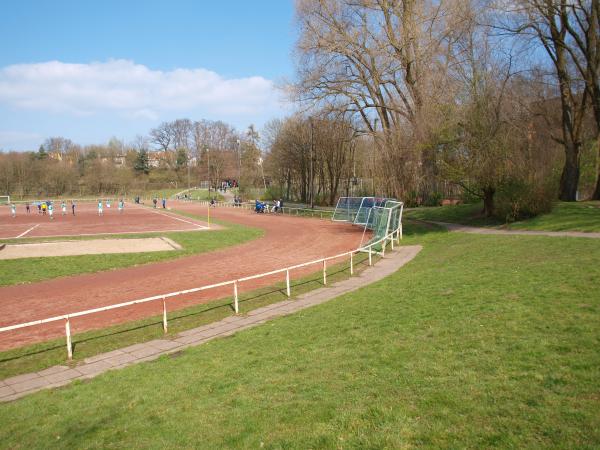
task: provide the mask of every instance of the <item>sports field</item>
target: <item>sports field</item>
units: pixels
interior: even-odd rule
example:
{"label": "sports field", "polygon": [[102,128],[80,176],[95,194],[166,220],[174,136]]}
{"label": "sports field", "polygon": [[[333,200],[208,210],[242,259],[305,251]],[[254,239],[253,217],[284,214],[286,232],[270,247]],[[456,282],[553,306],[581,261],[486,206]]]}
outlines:
{"label": "sports field", "polygon": [[[242,224],[264,230],[264,236],[242,245],[150,264],[89,274],[64,277],[36,283],[0,287],[0,298],[6,299],[1,306],[0,326],[6,326],[168,293],[240,278],[277,269],[353,249],[360,244],[362,229],[343,224],[285,216],[256,214],[247,210],[228,208],[213,208],[210,215],[217,220]],[[90,227],[101,227],[104,219],[114,217],[113,226],[117,228],[121,218],[132,216],[131,226],[149,226],[146,220],[160,221],[166,228],[172,225],[184,228],[196,227],[204,233],[212,233],[203,227],[203,222],[188,217],[207,214],[206,207],[196,203],[170,202],[179,213],[158,211],[144,207],[133,207],[121,214],[115,211],[99,217],[90,206],[84,215],[69,219],[76,225],[78,217],[83,217],[82,222]],[[95,314],[73,320],[71,326],[76,333],[105,327],[158,314],[162,311],[162,304],[155,302]],[[0,351],[57,337],[64,336],[64,323],[55,323],[3,333]],[[176,310],[232,295],[231,287],[222,287],[203,292],[185,295],[169,300],[169,310]],[[241,283],[238,289],[241,293],[282,281],[282,274]],[[316,266],[294,271],[290,276],[295,279],[320,268]],[[59,227],[68,221],[65,215],[64,223],[60,223],[61,217],[54,219],[48,227]],[[35,221],[48,219],[35,214]],[[54,236],[57,231],[50,229],[49,233]]]}
{"label": "sports field", "polygon": [[97,203],[87,202],[76,202],[75,214],[72,213],[71,204],[66,202],[66,214],[63,214],[58,200],[54,205],[53,215],[39,213],[37,207],[32,203],[30,213],[26,213],[25,204],[18,204],[16,217],[11,217],[10,207],[6,206],[0,207],[0,239],[43,237],[89,236],[111,234],[144,233],[178,231],[198,231],[207,229],[207,223],[170,213],[167,209],[147,207],[128,202],[122,212],[118,212],[117,203],[113,203],[109,209],[104,203],[102,215],[98,214]]}
{"label": "sports field", "polygon": [[[600,239],[451,233],[433,225],[408,222],[403,244],[422,244],[423,250],[413,261],[389,277],[311,309],[147,363],[105,373],[92,380],[37,393],[0,406],[0,438],[7,447],[47,448],[50,443],[69,448],[418,448],[599,448],[600,402],[598,395],[600,322],[596,280],[600,275]],[[355,247],[363,234],[357,227],[315,219],[256,214],[243,210],[215,208],[211,213],[218,220],[262,229],[265,236],[240,245],[159,263],[89,275],[79,275],[0,289],[3,304],[14,304],[5,314],[19,321],[19,305],[42,314],[59,312],[57,305],[101,304],[117,291],[143,295],[208,280],[212,282],[262,269],[274,268]],[[159,314],[160,310],[141,309],[119,317],[115,323],[99,314],[97,323],[73,322],[77,331]],[[30,342],[14,335],[6,348],[53,337],[53,330],[41,328]],[[177,207],[181,218],[207,213],[200,205],[183,204]],[[181,304],[181,308],[208,300],[195,295]],[[121,331],[115,328],[110,338],[118,343]],[[249,283],[245,290],[262,286]],[[55,335],[64,334],[62,323]]]}

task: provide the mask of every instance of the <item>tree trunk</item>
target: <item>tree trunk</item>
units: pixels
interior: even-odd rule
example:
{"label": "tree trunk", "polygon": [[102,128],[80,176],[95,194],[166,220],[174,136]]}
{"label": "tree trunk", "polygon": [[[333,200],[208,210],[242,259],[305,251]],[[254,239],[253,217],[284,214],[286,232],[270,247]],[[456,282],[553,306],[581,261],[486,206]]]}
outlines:
{"label": "tree trunk", "polygon": [[600,200],[600,135],[599,133],[597,140],[597,146],[598,154],[597,152],[596,174],[596,183],[594,191],[592,195],[592,200]]}
{"label": "tree trunk", "polygon": [[495,188],[489,187],[482,190],[484,195],[483,199],[484,203],[484,207],[483,212],[486,217],[492,217],[494,213],[494,202]]}
{"label": "tree trunk", "polygon": [[577,191],[580,174],[579,155],[579,144],[571,142],[565,145],[565,164],[561,175],[560,184],[559,199],[562,201],[577,201]]}

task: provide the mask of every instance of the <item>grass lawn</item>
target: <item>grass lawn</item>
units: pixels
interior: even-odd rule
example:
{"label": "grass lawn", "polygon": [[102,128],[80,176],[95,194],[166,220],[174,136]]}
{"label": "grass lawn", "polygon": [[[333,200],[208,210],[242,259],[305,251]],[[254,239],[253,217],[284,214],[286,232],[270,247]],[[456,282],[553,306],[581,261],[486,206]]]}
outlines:
{"label": "grass lawn", "polygon": [[546,214],[521,222],[516,222],[510,225],[510,229],[548,230],[546,231],[567,231],[600,232],[600,201],[593,202],[579,202],[575,203],[567,202],[558,202],[550,213]]}
{"label": "grass lawn", "polygon": [[[110,254],[28,258],[9,260],[0,260],[0,286],[39,281],[64,276],[86,273],[90,273],[126,267],[177,258],[239,244],[263,236],[262,230],[236,224],[215,221],[227,228],[221,230],[190,232],[172,232],[161,234],[143,234],[105,235],[106,238],[132,238],[165,236],[173,240],[182,246],[182,250],[172,251],[120,254]],[[199,219],[206,219],[200,216],[178,212],[178,214]],[[20,239],[20,243],[41,241],[41,239]],[[3,240],[3,242],[11,242],[15,240]],[[45,241],[57,239],[43,239]]]}
{"label": "grass lawn", "polygon": [[[600,232],[600,202],[557,202],[551,212],[534,218],[505,225],[509,229],[535,230],[546,231],[569,231]],[[421,207],[406,212],[406,217],[415,219],[454,223],[475,226],[498,226],[503,225],[500,220],[486,218],[481,215],[482,204],[464,204],[464,205],[433,207]]]}
{"label": "grass lawn", "polygon": [[405,243],[422,243],[424,248],[417,258],[392,276],[327,303],[234,335],[149,363],[137,365],[63,388],[41,392],[0,407],[0,440],[7,448],[116,448],[509,448],[598,448],[600,444],[600,298],[597,294],[597,281],[600,277],[600,240],[519,236],[486,236],[435,232],[405,238]]}

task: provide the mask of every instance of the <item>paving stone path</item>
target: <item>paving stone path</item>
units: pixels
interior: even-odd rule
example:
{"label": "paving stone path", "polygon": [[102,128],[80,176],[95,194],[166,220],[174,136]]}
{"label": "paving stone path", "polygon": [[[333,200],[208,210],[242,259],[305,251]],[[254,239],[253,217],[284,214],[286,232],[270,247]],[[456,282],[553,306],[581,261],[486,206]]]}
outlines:
{"label": "paving stone path", "polygon": [[508,230],[492,228],[475,227],[451,223],[432,221],[418,221],[421,222],[429,223],[445,227],[448,231],[478,234],[499,235],[528,235],[541,236],[564,237],[569,237],[600,238],[600,232],[588,232],[566,231],[545,231],[523,230]]}
{"label": "paving stone path", "polygon": [[231,316],[220,321],[182,332],[170,339],[160,339],[133,345],[106,353],[87,358],[81,363],[73,367],[63,365],[55,366],[41,371],[16,376],[0,381],[0,401],[11,401],[37,391],[65,385],[75,380],[88,379],[110,370],[122,368],[134,364],[155,359],[162,355],[177,352],[189,347],[198,345],[219,337],[228,336],[242,330],[256,326],[276,317],[283,316],[319,304],[377,281],[393,273],[411,260],[418,254],[422,247],[416,245],[400,247],[389,253],[375,265],[366,269],[356,276],[304,294],[292,300],[283,301],[253,310],[244,315]]}

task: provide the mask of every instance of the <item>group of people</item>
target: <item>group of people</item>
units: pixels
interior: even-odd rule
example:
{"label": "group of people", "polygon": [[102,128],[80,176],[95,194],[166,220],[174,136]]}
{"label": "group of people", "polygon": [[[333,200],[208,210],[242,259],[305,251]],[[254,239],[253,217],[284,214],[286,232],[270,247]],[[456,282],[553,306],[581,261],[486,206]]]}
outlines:
{"label": "group of people", "polygon": [[[32,205],[37,207],[38,214],[45,216],[48,215],[50,219],[54,219],[55,202],[47,200],[48,201],[26,202],[25,205],[25,210],[26,214],[30,214],[32,209]],[[106,200],[104,201],[100,199],[97,205],[98,211],[98,215],[103,215],[105,206],[109,210],[111,207],[111,200]],[[61,211],[63,216],[67,215],[67,202],[63,199],[60,204]],[[70,202],[71,215],[75,216],[77,203],[72,199]],[[11,210],[11,215],[14,219],[17,214],[17,206],[12,202],[10,206]],[[124,211],[124,200],[120,199],[118,202],[118,210],[120,214]]]}
{"label": "group of people", "polygon": [[[34,205],[37,206],[38,214],[43,215],[48,215],[52,220],[54,217],[54,202],[48,200],[46,201],[41,201],[33,202]],[[63,199],[60,204],[63,217],[67,213],[67,204]],[[11,205],[11,216],[14,218],[17,214],[17,210],[16,206],[13,202]],[[25,204],[25,210],[26,214],[31,214],[31,205],[28,201]],[[72,215],[75,215],[76,204],[72,199],[70,202],[72,213]]]}
{"label": "group of people", "polygon": [[[102,199],[98,200],[98,215],[103,215],[104,209],[104,205],[105,203],[107,209],[111,209],[111,200],[109,199],[103,203]],[[119,199],[118,204],[118,212],[121,213],[124,211],[124,201],[123,199]]]}
{"label": "group of people", "polygon": [[282,199],[276,200],[270,208],[267,202],[262,202],[257,199],[255,201],[255,213],[272,213],[283,212],[283,203]]}
{"label": "group of people", "polygon": [[[155,196],[152,201],[153,201],[153,204],[154,208],[157,208],[158,200]],[[162,208],[165,209],[166,209],[166,198],[163,197],[162,200]]]}

